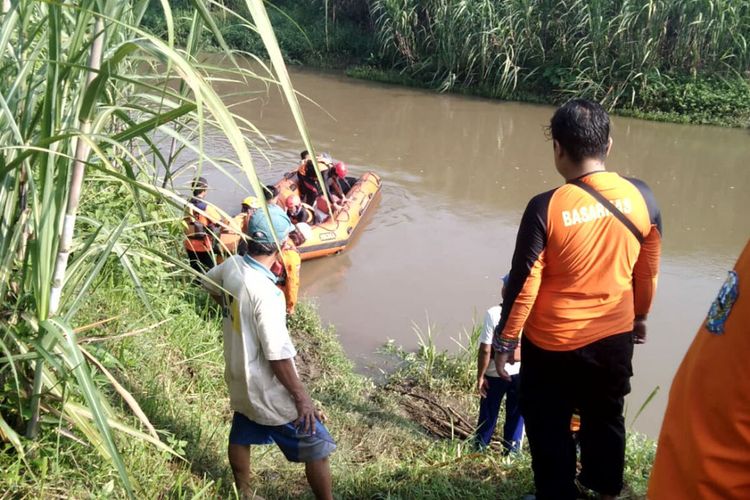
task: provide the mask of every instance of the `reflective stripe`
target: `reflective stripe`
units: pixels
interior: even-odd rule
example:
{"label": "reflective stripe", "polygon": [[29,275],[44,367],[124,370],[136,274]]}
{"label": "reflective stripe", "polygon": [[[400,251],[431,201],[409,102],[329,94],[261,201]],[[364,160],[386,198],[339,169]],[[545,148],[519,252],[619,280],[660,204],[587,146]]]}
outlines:
{"label": "reflective stripe", "polygon": [[[198,252],[208,252],[212,251],[212,238],[209,233],[210,229],[208,225],[220,223],[222,217],[215,207],[200,200],[195,200],[191,202],[206,213],[209,217],[189,207],[186,208],[186,214],[183,220],[183,230],[186,238],[184,245],[187,250]],[[194,236],[200,233],[195,223],[201,223],[205,236],[199,237]],[[202,208],[198,203],[202,204],[206,208]],[[217,231],[216,238],[220,237]]]}

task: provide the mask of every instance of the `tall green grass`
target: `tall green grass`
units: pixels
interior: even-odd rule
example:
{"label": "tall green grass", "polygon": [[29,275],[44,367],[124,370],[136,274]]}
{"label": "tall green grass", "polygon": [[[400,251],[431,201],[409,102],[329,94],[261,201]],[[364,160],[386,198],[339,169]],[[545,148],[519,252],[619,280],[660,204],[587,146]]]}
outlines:
{"label": "tall green grass", "polygon": [[[274,58],[272,68],[261,64],[257,73],[240,64],[228,48],[214,19],[218,14],[238,16],[216,0],[191,0],[191,23],[185,48],[175,46],[174,21],[169,1],[160,1],[167,36],[159,38],[140,27],[149,0],[56,2],[21,0],[3,3],[0,26],[0,320],[0,438],[11,445],[24,462],[41,425],[52,426],[61,435],[87,442],[115,469],[127,495],[136,496],[140,491],[137,479],[129,474],[118,450],[118,434],[148,442],[167,453],[177,453],[164,443],[134,398],[101,360],[112,358],[105,350],[86,346],[89,328],[78,317],[109,264],[119,263],[120,278],[130,280],[143,303],[144,315],[157,322],[166,318],[165,312],[152,307],[143,277],[144,262],[176,270],[187,268],[179,254],[179,223],[185,200],[172,174],[183,167],[180,152],[189,150],[195,176],[208,164],[224,172],[227,164],[239,166],[246,178],[238,180],[260,195],[261,189],[253,163],[251,136],[264,140],[251,123],[234,115],[211,85],[218,70],[196,59],[202,36],[208,33],[227,54],[220,78],[280,84],[287,96],[295,97],[261,0],[246,0],[246,9],[253,17],[239,22],[260,34]],[[121,187],[129,196],[115,196],[103,189],[97,208],[79,218],[79,201],[91,175]],[[233,160],[217,160],[203,150],[203,133],[208,129],[218,130],[231,145]],[[104,393],[118,397],[132,412],[136,426],[120,421]],[[296,100],[289,99],[303,137],[307,137]],[[165,232],[171,231],[171,246],[146,235]],[[168,211],[147,209],[155,202],[171,207]],[[106,322],[112,318],[100,317],[94,322]]]}
{"label": "tall green grass", "polygon": [[381,54],[386,62],[413,75],[429,76],[444,89],[460,86],[473,86],[498,96],[508,96],[520,84],[541,93],[552,93],[560,98],[575,94],[600,100],[613,107],[637,104],[641,91],[661,87],[673,77],[717,76],[729,78],[747,78],[750,67],[750,0],[648,0],[501,0],[374,0],[372,8]]}
{"label": "tall green grass", "polygon": [[[370,20],[367,0],[279,0],[266,4],[281,49],[287,63],[337,67],[365,60],[375,49]],[[221,15],[216,18],[216,23],[227,44],[234,49],[262,56],[267,53],[260,36],[252,30],[248,30],[235,16]],[[175,28],[175,39],[179,41],[186,40],[190,25],[192,8],[188,0],[171,1],[174,10]],[[145,15],[144,24],[155,34],[166,35],[163,13],[157,2],[152,2]],[[244,0],[225,0],[223,4],[241,16],[251,17]],[[205,40],[210,44],[215,43],[211,36]]]}

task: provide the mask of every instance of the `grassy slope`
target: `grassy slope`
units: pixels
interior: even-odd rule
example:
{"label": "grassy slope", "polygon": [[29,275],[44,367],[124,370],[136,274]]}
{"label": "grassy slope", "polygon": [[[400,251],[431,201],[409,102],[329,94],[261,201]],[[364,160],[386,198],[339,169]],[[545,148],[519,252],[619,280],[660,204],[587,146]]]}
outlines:
{"label": "grassy slope", "polygon": [[[75,327],[106,321],[77,335],[133,395],[165,441],[185,458],[180,460],[138,440],[118,435],[118,444],[141,498],[193,498],[200,494],[227,499],[234,491],[225,453],[230,417],[224,380],[220,312],[203,291],[190,283],[190,278],[145,258],[134,259],[153,312],[143,305],[129,279],[116,261],[108,263],[78,314]],[[392,349],[399,363],[384,385],[376,386],[371,379],[355,373],[331,327],[323,327],[315,309],[303,303],[289,323],[299,353],[298,364],[303,380],[329,416],[329,427],[339,446],[331,461],[338,498],[516,498],[532,489],[529,456],[503,458],[497,453],[478,454],[460,439],[435,439],[415,422],[413,409],[398,391],[416,389],[443,405],[449,404],[470,422],[476,417],[477,398],[472,394],[474,346],[454,356],[438,352],[424,333],[425,345],[415,354]],[[8,444],[0,444],[0,498],[76,498],[123,497],[116,475],[102,458],[76,434],[45,411],[41,437],[35,441],[25,441],[28,467]],[[287,463],[275,447],[261,447],[254,453],[253,464],[259,493],[268,498],[310,497],[301,465]],[[89,178],[81,212],[111,225],[125,217],[134,217],[130,192],[119,184]],[[628,454],[627,483],[637,495],[643,493],[654,451],[654,444],[633,436]],[[147,229],[131,227],[133,240],[181,257],[180,234],[176,224]],[[112,389],[104,389],[123,419],[137,426],[136,420]],[[142,208],[156,219],[170,217],[163,207],[142,196]],[[109,387],[101,374],[94,374],[101,387]]]}
{"label": "grassy slope", "polygon": [[[426,388],[438,400],[449,399],[463,414],[473,417],[477,403],[466,386],[472,369],[468,357],[447,356],[428,348],[417,354],[400,353],[403,362],[386,387],[376,387],[369,378],[355,374],[331,328],[323,328],[315,310],[304,304],[289,323],[300,355],[298,361],[301,373],[313,395],[329,415],[329,426],[339,446],[332,459],[335,490],[339,498],[516,498],[532,490],[529,457],[524,454],[514,458],[502,458],[496,453],[478,454],[462,440],[437,440],[427,435],[405,412],[399,394],[387,389],[406,383]],[[234,495],[225,453],[230,415],[224,382],[220,324],[216,309],[201,291],[184,282],[167,280],[162,289],[151,288],[153,304],[169,321],[130,337],[107,342],[105,347],[122,363],[118,372],[164,439],[185,455],[186,463],[134,440],[120,439],[129,470],[140,486],[140,497],[193,498],[199,491],[215,498]],[[46,426],[43,439],[34,446],[29,474],[11,453],[0,454],[0,491],[9,491],[15,497],[47,497],[59,495],[78,497],[122,495],[114,475],[91,449],[60,436],[54,424]],[[89,335],[118,335],[155,324],[157,319],[144,315],[143,307],[129,287],[122,288],[117,274],[109,276],[92,297],[83,322],[119,317]],[[262,447],[252,455],[258,493],[268,498],[310,497],[300,465],[287,463],[276,447]],[[653,454],[653,443],[633,440],[628,459],[628,485],[642,495]],[[110,356],[109,366],[117,370],[117,361]]]}

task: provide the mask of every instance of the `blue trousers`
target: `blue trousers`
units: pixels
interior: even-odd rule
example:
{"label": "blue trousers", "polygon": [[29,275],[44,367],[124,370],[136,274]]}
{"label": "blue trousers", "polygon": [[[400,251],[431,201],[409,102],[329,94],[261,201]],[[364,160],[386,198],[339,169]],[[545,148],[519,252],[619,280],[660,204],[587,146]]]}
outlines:
{"label": "blue trousers", "polygon": [[521,413],[519,401],[520,389],[520,375],[511,375],[511,381],[506,381],[498,377],[486,377],[488,385],[486,398],[481,398],[480,405],[478,423],[476,434],[477,443],[481,448],[489,445],[496,426],[498,416],[503,397],[507,394],[505,422],[503,428],[503,445],[506,453],[519,450],[523,433],[523,420]]}

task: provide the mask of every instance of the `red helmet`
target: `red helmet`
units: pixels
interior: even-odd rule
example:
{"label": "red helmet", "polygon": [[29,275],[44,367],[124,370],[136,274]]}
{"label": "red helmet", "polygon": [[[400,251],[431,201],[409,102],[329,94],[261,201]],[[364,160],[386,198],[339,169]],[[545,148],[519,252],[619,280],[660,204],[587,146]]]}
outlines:
{"label": "red helmet", "polygon": [[286,200],[286,207],[291,209],[296,207],[300,205],[301,204],[301,200],[299,196],[295,195],[290,195]]}
{"label": "red helmet", "polygon": [[342,162],[337,162],[334,167],[335,169],[336,175],[340,178],[345,178],[348,172],[347,166]]}

